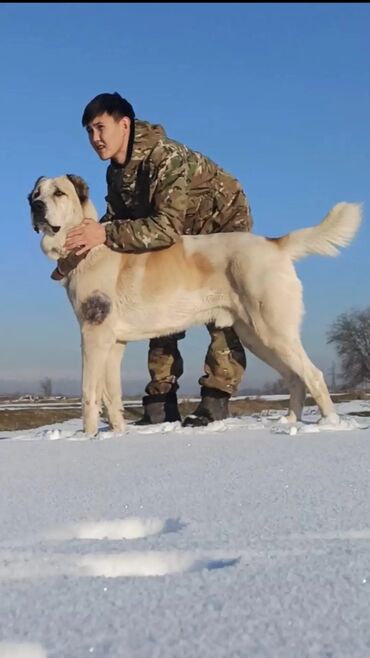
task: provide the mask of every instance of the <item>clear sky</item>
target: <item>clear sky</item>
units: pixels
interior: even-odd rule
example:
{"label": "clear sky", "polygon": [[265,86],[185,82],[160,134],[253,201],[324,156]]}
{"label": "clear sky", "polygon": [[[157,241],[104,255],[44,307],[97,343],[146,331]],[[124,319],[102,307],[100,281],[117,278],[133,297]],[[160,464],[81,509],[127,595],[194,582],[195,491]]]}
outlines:
{"label": "clear sky", "polygon": [[[7,380],[30,382],[49,375],[54,380],[80,380],[79,329],[63,288],[49,279],[54,265],[39,250],[39,237],[31,228],[27,196],[37,177],[75,173],[86,179],[99,214],[105,213],[105,165],[91,149],[80,121],[84,106],[98,93],[117,91],[130,100],[139,118],[162,124],[170,137],[206,154],[240,180],[252,205],[255,232],[273,237],[320,221],[332,205],[340,201],[363,201],[366,219],[355,241],[336,259],[314,256],[297,264],[297,271],[304,285],[306,313],[303,325],[303,341],[308,354],[327,375],[336,352],[326,342],[327,328],[340,312],[370,305],[369,278],[370,231],[367,218],[370,201],[370,4],[344,3],[210,4],[174,3],[0,4],[1,141],[0,156],[2,217],[1,259],[0,390],[11,386]],[[185,363],[184,390],[197,391],[208,341],[206,329],[202,327],[191,329],[181,347]],[[126,390],[141,392],[148,378],[146,363],[147,341],[128,345],[123,371]],[[278,375],[249,356],[249,366],[241,387],[258,386]]]}

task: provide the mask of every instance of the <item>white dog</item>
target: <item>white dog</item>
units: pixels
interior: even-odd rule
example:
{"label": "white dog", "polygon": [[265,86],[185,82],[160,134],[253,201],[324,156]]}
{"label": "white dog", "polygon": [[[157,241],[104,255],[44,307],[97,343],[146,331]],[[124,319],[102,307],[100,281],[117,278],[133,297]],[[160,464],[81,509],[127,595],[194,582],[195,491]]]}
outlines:
{"label": "white dog", "polygon": [[[291,396],[287,421],[295,422],[301,415],[307,388],[316,402],[326,422],[339,422],[322,374],[309,359],[300,342],[300,326],[303,313],[302,288],[292,262],[310,254],[337,255],[337,247],[349,244],[359,227],[361,220],[360,204],[338,203],[320,224],[271,239],[249,233],[224,233],[182,237],[170,248],[136,254],[115,252],[104,245],[94,248],[62,281],[79,322],[82,336],[82,397],[84,430],[89,436],[97,433],[101,405],[105,405],[111,427],[116,432],[123,432],[120,368],[123,351],[127,342],[171,334],[198,324],[203,325],[212,321],[219,327],[233,326],[244,346],[280,373],[287,383]],[[95,208],[88,197],[88,187],[81,178],[70,174],[55,178],[39,178],[29,196],[33,226],[44,233],[41,243],[43,252],[53,260],[66,256],[63,246],[68,230],[80,223],[84,217],[97,217]]]}

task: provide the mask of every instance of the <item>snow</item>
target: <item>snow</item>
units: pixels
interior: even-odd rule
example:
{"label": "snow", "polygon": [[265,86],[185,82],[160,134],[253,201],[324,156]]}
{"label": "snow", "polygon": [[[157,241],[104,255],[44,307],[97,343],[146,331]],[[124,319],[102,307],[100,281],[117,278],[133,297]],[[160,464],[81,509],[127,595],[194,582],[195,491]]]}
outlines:
{"label": "snow", "polygon": [[0,642],[0,654],[1,658],[46,658],[47,655],[43,648],[39,645],[32,644],[26,643],[21,644],[15,643],[6,643]]}
{"label": "snow", "polygon": [[318,423],[317,407],[306,407],[304,421],[291,426],[281,423],[278,411],[231,419],[201,428],[181,428],[179,423],[137,427],[129,423],[124,434],[114,435],[102,425],[97,439],[84,437],[80,419],[31,430],[0,433],[0,658],[218,658],[363,657],[370,654],[370,418],[351,414],[370,413],[368,400],[335,404],[342,421],[339,426]]}

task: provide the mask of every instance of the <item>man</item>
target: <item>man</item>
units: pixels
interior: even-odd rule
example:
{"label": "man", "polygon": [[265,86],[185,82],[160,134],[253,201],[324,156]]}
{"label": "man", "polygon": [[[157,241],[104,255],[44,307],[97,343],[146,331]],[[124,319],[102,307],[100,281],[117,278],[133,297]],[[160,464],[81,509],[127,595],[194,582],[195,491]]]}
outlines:
{"label": "man", "polygon": [[[192,234],[252,230],[252,219],[248,202],[238,181],[219,167],[208,158],[169,138],[161,126],[136,119],[132,105],[117,93],[102,93],[89,102],[83,113],[82,124],[87,130],[91,145],[101,160],[110,160],[107,172],[107,211],[98,224],[88,217],[67,235],[65,247],[78,257],[86,253],[93,247],[104,244],[117,251],[139,252],[169,247],[183,234]],[[207,325],[211,340],[205,360],[205,375],[200,378],[201,400],[193,415],[187,417],[183,425],[204,425],[229,416],[228,399],[238,388],[246,366],[244,350],[233,328],[218,329],[211,325]],[[145,389],[147,395],[143,397],[144,415],[139,424],[180,420],[177,402],[178,379],[183,374],[183,364],[177,343],[186,334],[185,333],[151,339],[149,344],[148,365],[151,378]],[[69,267],[67,257],[63,267]]]}

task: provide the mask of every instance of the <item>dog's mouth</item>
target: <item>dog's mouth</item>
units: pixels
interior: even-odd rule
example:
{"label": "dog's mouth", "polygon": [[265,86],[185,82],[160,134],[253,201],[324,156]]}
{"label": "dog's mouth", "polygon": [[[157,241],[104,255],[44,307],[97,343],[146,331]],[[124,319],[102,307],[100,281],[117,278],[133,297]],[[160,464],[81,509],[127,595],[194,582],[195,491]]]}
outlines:
{"label": "dog's mouth", "polygon": [[33,228],[37,233],[42,232],[50,236],[54,235],[59,232],[61,227],[52,225],[46,218],[47,212],[47,208],[45,202],[40,199],[32,199],[32,194],[29,198],[29,202],[31,207],[32,219]]}
{"label": "dog's mouth", "polygon": [[41,230],[41,232],[51,236],[56,234],[60,231],[61,227],[59,226],[53,226],[44,218],[38,220],[34,220],[33,227],[34,225],[34,229],[38,234]]}

